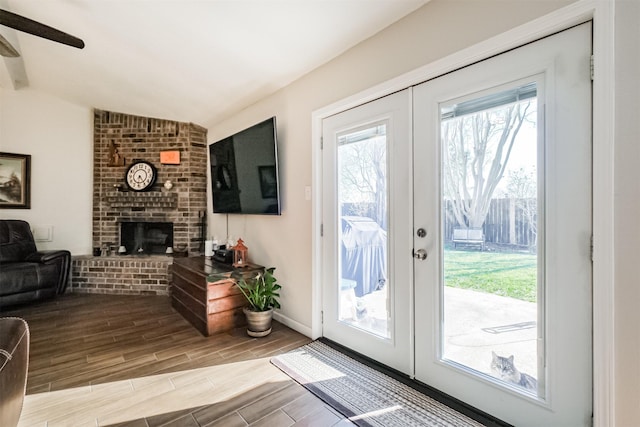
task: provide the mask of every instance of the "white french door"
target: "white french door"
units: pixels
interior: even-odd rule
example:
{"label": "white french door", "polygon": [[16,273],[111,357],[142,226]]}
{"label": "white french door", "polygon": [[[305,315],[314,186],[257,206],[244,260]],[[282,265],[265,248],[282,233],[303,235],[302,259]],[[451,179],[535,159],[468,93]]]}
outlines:
{"label": "white french door", "polygon": [[413,216],[411,205],[411,125],[410,114],[412,90],[408,89],[323,120],[323,335],[402,372],[412,375],[412,332],[412,290],[413,262],[409,255],[412,247],[411,231]]}
{"label": "white french door", "polygon": [[[517,426],[590,426],[591,412],[591,272],[590,249],[591,225],[591,85],[589,69],[591,50],[591,25],[587,23],[423,84],[414,88],[414,192],[415,227],[426,229],[426,238],[415,237],[416,248],[425,249],[428,258],[415,262],[415,304],[426,309],[416,310],[415,325],[416,378]],[[485,247],[465,240],[465,231],[485,240]]]}
{"label": "white french door", "polygon": [[591,47],[591,23],[587,23],[326,119],[323,123],[323,335],[516,426],[585,426],[590,424],[592,391],[591,346],[591,84],[589,74]]}

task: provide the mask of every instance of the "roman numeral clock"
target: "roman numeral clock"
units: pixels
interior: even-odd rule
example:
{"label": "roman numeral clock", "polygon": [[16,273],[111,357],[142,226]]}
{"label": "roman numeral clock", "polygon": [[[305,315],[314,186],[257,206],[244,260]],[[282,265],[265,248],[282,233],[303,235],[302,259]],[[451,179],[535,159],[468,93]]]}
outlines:
{"label": "roman numeral clock", "polygon": [[136,161],[127,170],[125,177],[126,182],[129,188],[134,191],[148,191],[152,187],[156,180],[157,176],[157,170],[151,163],[144,161]]}

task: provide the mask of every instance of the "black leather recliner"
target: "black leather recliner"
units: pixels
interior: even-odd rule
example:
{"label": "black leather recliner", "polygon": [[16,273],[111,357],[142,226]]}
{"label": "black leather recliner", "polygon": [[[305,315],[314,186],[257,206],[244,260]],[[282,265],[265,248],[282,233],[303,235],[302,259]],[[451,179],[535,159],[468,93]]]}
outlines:
{"label": "black leather recliner", "polygon": [[0,220],[0,308],[46,298],[52,298],[60,294],[64,293],[69,279],[71,256],[69,251],[61,250],[37,251],[31,230],[27,222],[19,220]]}
{"label": "black leather recliner", "polygon": [[30,337],[28,325],[23,319],[12,317],[0,318],[0,425],[4,427],[14,427],[18,425],[23,406],[26,389],[28,366]]}

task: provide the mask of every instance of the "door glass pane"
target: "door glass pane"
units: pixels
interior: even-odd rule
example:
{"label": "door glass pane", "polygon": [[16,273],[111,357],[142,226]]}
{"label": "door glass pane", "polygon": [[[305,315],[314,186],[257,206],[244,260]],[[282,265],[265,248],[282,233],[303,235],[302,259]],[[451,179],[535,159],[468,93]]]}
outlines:
{"label": "door glass pane", "polygon": [[538,201],[539,189],[536,83],[529,84],[468,99],[458,100],[441,105],[442,196],[443,280],[442,359],[458,367],[520,392],[544,397],[543,382],[537,380],[545,374],[540,370],[543,340],[538,336],[542,329],[538,323],[540,278],[538,242]]}
{"label": "door glass pane", "polygon": [[339,212],[338,224],[339,284],[339,320],[352,326],[385,338],[389,338],[389,327],[387,267],[388,263],[387,250],[388,207],[387,196],[387,149],[386,124],[382,123],[351,131],[338,135],[338,173],[337,188]]}

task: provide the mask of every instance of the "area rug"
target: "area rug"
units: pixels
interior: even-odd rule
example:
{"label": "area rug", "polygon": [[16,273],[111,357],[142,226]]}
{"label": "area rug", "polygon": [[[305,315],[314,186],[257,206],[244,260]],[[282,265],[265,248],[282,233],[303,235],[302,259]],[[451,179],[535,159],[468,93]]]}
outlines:
{"label": "area rug", "polygon": [[315,341],[309,344],[271,359],[272,363],[292,378],[342,414],[356,425],[365,427],[450,426],[454,427],[481,426],[484,425],[427,396],[389,376],[359,362],[350,357],[319,341]]}

